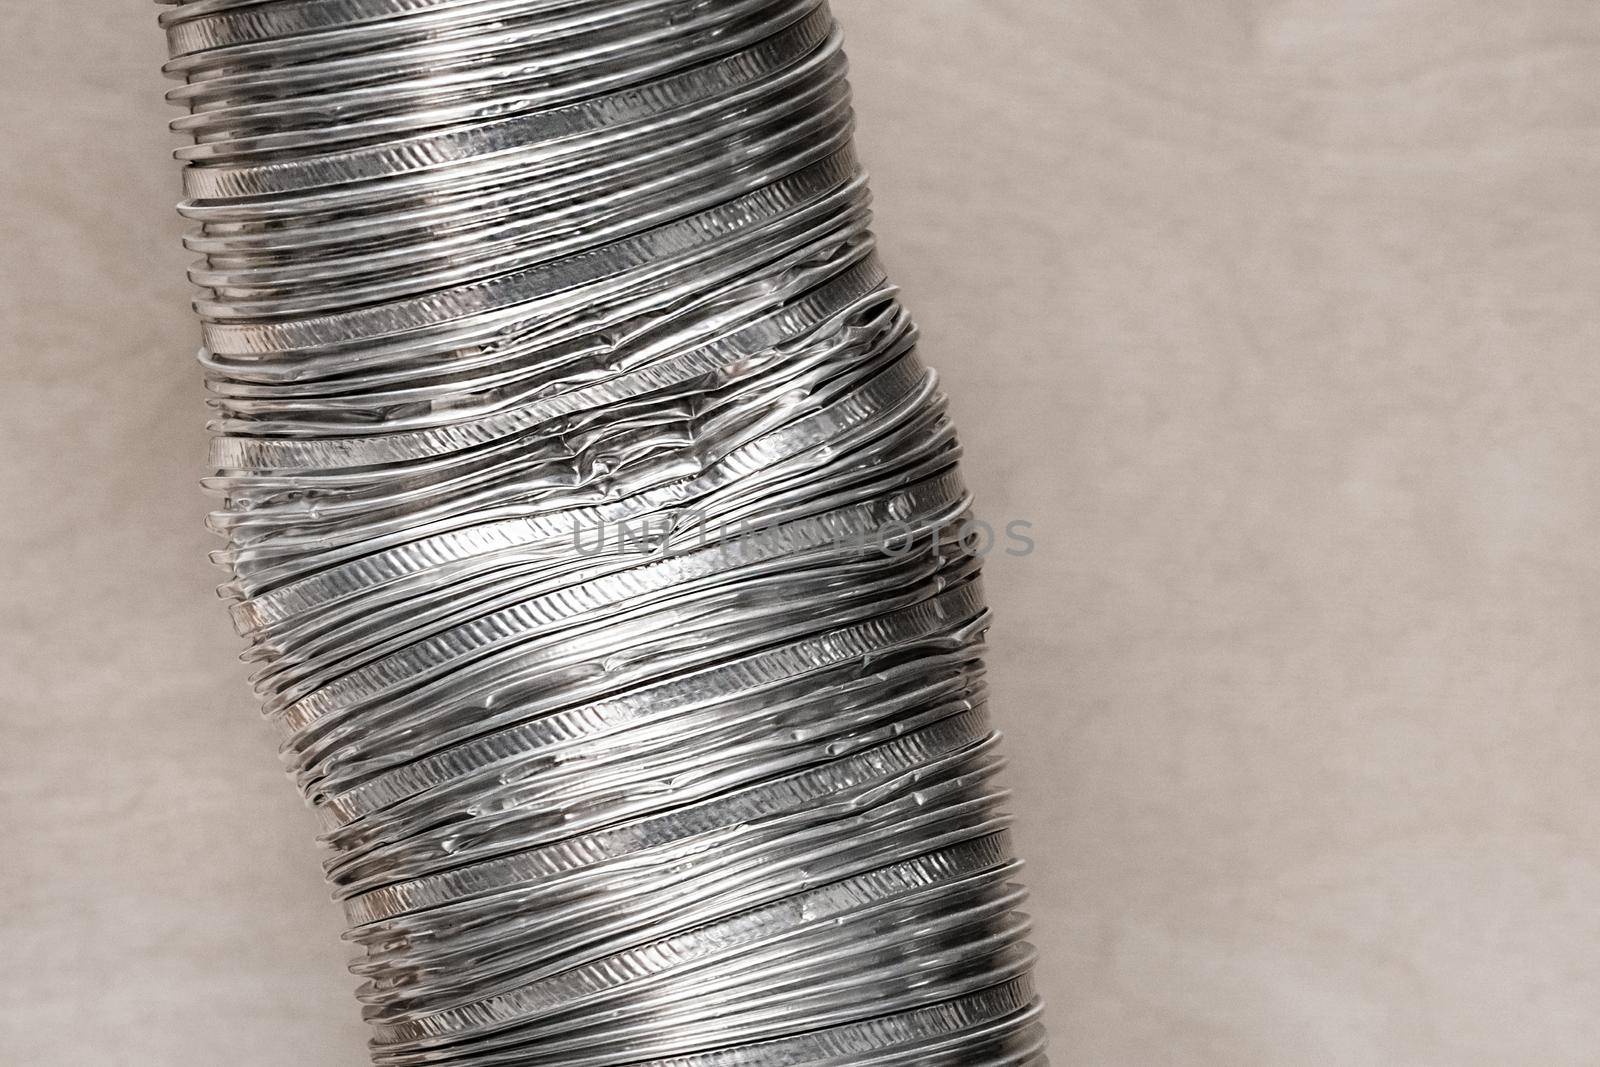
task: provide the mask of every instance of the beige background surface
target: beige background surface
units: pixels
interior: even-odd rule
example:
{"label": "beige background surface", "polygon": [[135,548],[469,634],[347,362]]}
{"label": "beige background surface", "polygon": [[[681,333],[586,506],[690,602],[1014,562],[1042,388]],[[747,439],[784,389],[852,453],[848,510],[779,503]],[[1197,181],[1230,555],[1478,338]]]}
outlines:
{"label": "beige background surface", "polygon": [[[1036,522],[1039,552],[993,566],[998,704],[1007,725],[1058,1063],[1129,1065],[1570,1065],[1600,1063],[1599,600],[1600,6],[1591,0],[839,0],[855,59],[864,152],[876,175],[882,240],[956,402],[986,514]],[[130,0],[0,3],[0,221],[3,225],[0,594],[0,1064],[354,1065],[365,1061],[334,909],[320,886],[310,820],[277,772],[204,558],[201,397],[185,288],[153,9]]]}

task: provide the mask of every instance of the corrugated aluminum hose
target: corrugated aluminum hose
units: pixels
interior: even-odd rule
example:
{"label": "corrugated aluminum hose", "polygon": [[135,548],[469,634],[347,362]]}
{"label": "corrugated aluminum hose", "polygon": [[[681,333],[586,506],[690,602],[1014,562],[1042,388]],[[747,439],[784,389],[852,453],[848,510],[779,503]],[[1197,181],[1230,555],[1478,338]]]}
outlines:
{"label": "corrugated aluminum hose", "polygon": [[210,467],[230,608],[289,773],[323,820],[327,877],[347,912],[375,1064],[711,1067],[1044,1065],[1044,1045],[983,677],[987,614],[957,444],[944,402],[875,253],[837,26],[819,0],[191,0],[165,12],[186,196],[214,433]]}

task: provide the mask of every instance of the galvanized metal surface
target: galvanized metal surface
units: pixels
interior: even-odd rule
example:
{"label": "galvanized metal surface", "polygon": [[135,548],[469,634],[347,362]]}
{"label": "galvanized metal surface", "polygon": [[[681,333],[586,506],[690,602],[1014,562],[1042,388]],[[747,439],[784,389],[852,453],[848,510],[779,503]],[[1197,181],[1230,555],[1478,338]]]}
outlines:
{"label": "galvanized metal surface", "polygon": [[909,320],[873,255],[864,176],[854,155],[840,36],[824,4],[800,0],[196,0],[163,15],[190,148],[185,182],[216,437],[212,457],[227,595],[290,774],[324,818],[328,879],[347,908],[377,1064],[1035,1065],[1045,1063],[982,675],[986,617],[953,431]]}

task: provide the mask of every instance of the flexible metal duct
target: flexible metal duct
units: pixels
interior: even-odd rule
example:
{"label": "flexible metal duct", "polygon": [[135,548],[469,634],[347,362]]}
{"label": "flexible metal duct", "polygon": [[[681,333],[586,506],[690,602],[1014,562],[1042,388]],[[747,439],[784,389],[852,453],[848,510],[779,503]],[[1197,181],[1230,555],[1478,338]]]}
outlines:
{"label": "flexible metal duct", "polygon": [[328,878],[347,911],[378,1065],[1037,1065],[1045,1062],[983,679],[985,611],[953,427],[874,251],[837,26],[817,0],[192,0],[165,13],[186,187],[213,423],[224,589],[290,774],[324,820]]}

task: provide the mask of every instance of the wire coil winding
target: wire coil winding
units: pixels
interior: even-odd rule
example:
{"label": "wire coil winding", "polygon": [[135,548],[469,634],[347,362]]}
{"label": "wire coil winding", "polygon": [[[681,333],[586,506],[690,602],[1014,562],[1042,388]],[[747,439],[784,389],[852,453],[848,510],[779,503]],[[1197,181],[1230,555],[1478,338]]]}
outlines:
{"label": "wire coil winding", "polygon": [[985,610],[954,432],[909,320],[875,257],[837,26],[820,0],[189,0],[163,13],[182,151],[212,422],[223,588],[289,773],[323,820],[327,876],[348,914],[377,1065],[1036,1066],[1046,1063],[983,678]]}

